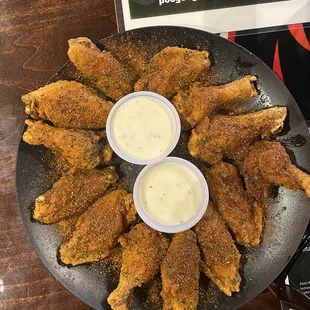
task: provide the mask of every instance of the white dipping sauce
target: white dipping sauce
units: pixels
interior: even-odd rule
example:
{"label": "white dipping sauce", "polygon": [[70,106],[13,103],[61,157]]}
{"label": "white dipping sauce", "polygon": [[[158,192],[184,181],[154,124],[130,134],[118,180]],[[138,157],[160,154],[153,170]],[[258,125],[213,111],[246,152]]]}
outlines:
{"label": "white dipping sauce", "polygon": [[195,173],[187,167],[179,163],[173,162],[166,162],[156,165],[148,171],[141,180],[139,191],[139,200],[146,213],[155,221],[163,225],[167,225],[172,226],[181,224],[186,222],[196,214],[202,201],[202,192],[199,180]]}
{"label": "white dipping sauce", "polygon": [[129,99],[120,105],[114,113],[111,123],[112,132],[114,137],[114,140],[120,150],[126,155],[134,159],[145,160],[156,158],[166,152],[171,145],[173,143],[176,131],[176,126],[174,117],[172,113],[165,103],[158,99],[150,96],[138,96]]}

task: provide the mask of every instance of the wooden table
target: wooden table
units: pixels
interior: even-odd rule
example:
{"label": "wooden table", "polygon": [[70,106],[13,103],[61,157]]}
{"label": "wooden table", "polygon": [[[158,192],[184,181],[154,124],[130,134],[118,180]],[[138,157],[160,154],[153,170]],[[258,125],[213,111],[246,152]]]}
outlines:
{"label": "wooden table", "polygon": [[[1,0],[0,7],[0,112],[1,117],[0,130],[0,309],[54,309],[91,309],[70,293],[51,275],[38,258],[24,232],[23,226],[18,209],[15,192],[15,162],[18,145],[25,117],[24,107],[20,100],[21,95],[44,85],[49,79],[67,60],[67,40],[72,37],[86,36],[95,42],[100,39],[116,32],[116,21],[113,0],[93,0],[89,1],[71,0]],[[242,307],[242,309],[279,309],[278,303],[271,293],[267,290],[250,303]]]}

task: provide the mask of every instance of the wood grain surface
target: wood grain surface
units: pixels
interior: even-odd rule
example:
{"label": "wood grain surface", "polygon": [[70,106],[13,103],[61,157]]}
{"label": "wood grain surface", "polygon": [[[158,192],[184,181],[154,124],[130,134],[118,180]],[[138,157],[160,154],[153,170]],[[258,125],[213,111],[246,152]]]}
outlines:
{"label": "wood grain surface", "polygon": [[[72,37],[85,36],[96,42],[100,39],[116,32],[116,21],[113,0],[70,0],[1,0],[0,5],[0,162],[0,309],[57,309],[91,309],[64,288],[47,270],[38,258],[24,232],[23,226],[18,209],[15,192],[15,162],[18,145],[25,118],[24,107],[20,99],[21,95],[44,85],[49,79],[67,60],[67,40]],[[247,309],[279,309],[278,302],[268,290],[240,309]]]}

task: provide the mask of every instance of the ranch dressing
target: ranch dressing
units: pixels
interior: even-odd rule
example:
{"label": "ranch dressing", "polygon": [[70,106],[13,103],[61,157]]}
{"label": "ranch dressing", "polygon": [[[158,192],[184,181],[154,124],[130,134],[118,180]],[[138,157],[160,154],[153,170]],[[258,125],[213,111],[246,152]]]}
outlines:
{"label": "ranch dressing", "polygon": [[147,160],[159,157],[161,155],[166,152],[173,142],[175,137],[176,127],[175,121],[172,113],[165,103],[158,99],[150,96],[141,96],[133,97],[122,103],[115,112],[111,121],[111,127],[115,142],[118,147],[125,155],[138,160]]}
{"label": "ranch dressing", "polygon": [[151,168],[142,178],[139,193],[139,199],[146,213],[155,221],[163,225],[168,225],[172,226],[181,224],[186,222],[196,214],[202,201],[202,192],[199,180],[195,173],[186,166],[175,162],[163,162]]}

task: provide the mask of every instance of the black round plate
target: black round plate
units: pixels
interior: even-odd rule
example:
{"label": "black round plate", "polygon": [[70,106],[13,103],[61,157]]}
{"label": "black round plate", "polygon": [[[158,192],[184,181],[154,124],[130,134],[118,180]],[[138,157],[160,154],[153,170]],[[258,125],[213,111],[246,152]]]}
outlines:
{"label": "black round plate", "polygon": [[[244,110],[256,110],[272,106],[286,106],[288,110],[287,133],[278,138],[292,151],[299,166],[309,171],[310,167],[310,151],[309,136],[305,121],[295,101],[287,89],[269,68],[259,59],[248,51],[216,35],[194,29],[164,26],[138,29],[114,36],[117,41],[124,36],[135,42],[139,42],[146,46],[151,43],[162,48],[166,46],[177,46],[210,51],[215,64],[214,68],[219,77],[218,83],[226,83],[248,74],[257,75],[259,79],[257,85],[260,95],[246,103]],[[31,212],[33,208],[35,198],[51,187],[52,180],[48,163],[50,153],[41,147],[30,146],[21,141],[18,154],[16,178],[18,201],[20,210],[24,223],[25,229],[37,253],[50,272],[69,290],[84,302],[97,309],[109,309],[106,299],[108,295],[117,285],[117,277],[108,272],[104,264],[100,262],[69,268],[58,263],[57,253],[61,240],[56,225],[43,225],[31,221]],[[209,285],[207,292],[200,297],[198,309],[235,309],[252,299],[268,286],[280,273],[293,255],[302,237],[309,219],[309,200],[303,191],[293,192],[280,187],[278,195],[270,204],[267,211],[266,227],[262,244],[256,248],[244,250],[241,290],[230,298],[219,292],[217,288]],[[118,169],[123,172],[129,189],[131,190],[134,178],[142,167],[134,166],[130,175],[125,174],[129,165],[115,158]],[[61,79],[70,79],[74,77],[72,64],[66,64],[50,81]],[[136,289],[132,309],[150,309],[150,304],[146,307],[141,300],[140,291]],[[188,154],[184,156],[184,146],[188,136],[183,134],[182,141],[172,155],[189,158]],[[302,145],[295,143],[302,135],[305,141]],[[193,162],[201,168],[201,163]],[[105,47],[99,42],[98,46]]]}

